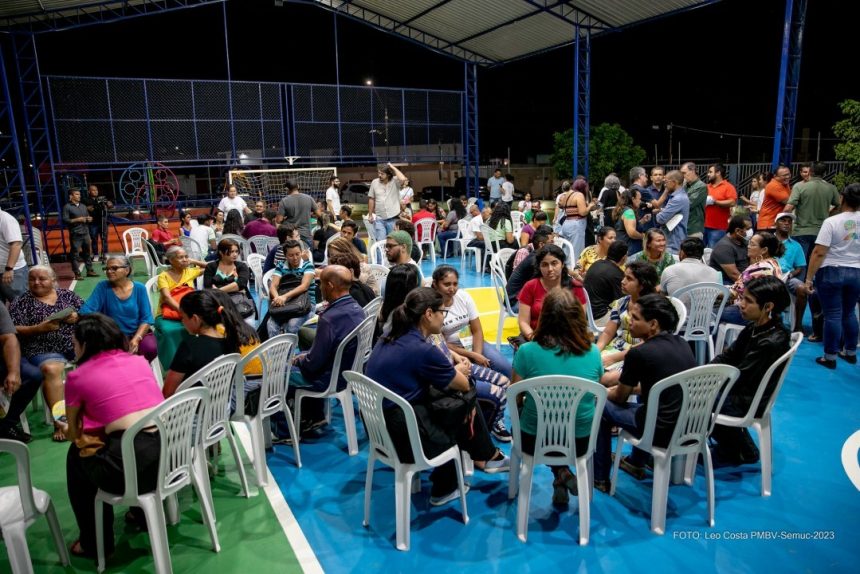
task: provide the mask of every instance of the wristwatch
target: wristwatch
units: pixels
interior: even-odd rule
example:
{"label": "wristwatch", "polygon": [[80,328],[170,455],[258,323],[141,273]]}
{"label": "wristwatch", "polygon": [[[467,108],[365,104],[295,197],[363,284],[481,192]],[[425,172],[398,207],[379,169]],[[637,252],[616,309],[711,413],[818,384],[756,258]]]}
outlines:
{"label": "wristwatch", "polygon": [[13,271],[14,269],[13,267],[9,266],[5,266],[5,271]]}

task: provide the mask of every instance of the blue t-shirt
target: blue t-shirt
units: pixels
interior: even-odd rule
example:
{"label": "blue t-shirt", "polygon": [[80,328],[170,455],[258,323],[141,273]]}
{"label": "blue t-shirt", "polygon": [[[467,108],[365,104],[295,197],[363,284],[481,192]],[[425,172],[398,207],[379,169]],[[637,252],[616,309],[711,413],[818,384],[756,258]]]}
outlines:
{"label": "blue t-shirt", "polygon": [[423,399],[426,390],[432,385],[439,389],[446,389],[457,373],[448,358],[437,348],[425,339],[418,329],[413,328],[407,333],[391,343],[386,343],[382,337],[375,346],[367,364],[366,373],[368,377],[412,403]]}
{"label": "blue t-shirt", "polygon": [[152,325],[154,321],[148,296],[145,286],[138,282],[133,282],[133,289],[131,295],[124,301],[119,299],[113,291],[109,282],[105,280],[98,283],[90,296],[80,310],[79,314],[84,314],[97,312],[107,315],[116,321],[120,329],[125,335],[132,337],[142,323]]}
{"label": "blue t-shirt", "polygon": [[[275,267],[274,275],[281,277],[288,275],[294,275],[302,278],[305,273],[314,274],[314,267],[312,263],[303,259],[301,265],[297,268],[291,268],[287,262],[285,261],[277,263]],[[315,305],[315,290],[312,283],[308,290],[311,305]]]}
{"label": "blue t-shirt", "polygon": [[795,240],[789,237],[782,242],[786,252],[778,259],[782,273],[789,273],[795,269],[802,268],[807,266],[805,255],[802,246]]}

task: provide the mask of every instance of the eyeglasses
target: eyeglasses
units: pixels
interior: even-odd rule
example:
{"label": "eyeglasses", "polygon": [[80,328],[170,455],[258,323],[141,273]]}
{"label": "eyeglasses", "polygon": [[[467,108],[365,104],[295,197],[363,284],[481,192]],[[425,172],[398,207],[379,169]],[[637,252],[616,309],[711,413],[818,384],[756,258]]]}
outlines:
{"label": "eyeglasses", "polygon": [[110,266],[104,267],[105,271],[111,272],[115,272],[119,270],[120,269],[124,269],[129,267],[124,265],[123,265],[121,266]]}

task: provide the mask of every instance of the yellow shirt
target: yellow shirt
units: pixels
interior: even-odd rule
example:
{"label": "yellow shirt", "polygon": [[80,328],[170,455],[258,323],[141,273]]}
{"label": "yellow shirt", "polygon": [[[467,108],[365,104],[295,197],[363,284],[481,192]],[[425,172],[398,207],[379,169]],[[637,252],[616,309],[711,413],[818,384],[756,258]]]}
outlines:
{"label": "yellow shirt", "polygon": [[[197,267],[189,267],[184,269],[179,281],[174,281],[173,277],[165,270],[158,275],[157,284],[159,291],[166,289],[171,290],[180,285],[186,285],[194,287],[193,283],[196,278],[203,274],[204,270]],[[161,315],[161,305],[161,300],[157,311],[157,315]]]}

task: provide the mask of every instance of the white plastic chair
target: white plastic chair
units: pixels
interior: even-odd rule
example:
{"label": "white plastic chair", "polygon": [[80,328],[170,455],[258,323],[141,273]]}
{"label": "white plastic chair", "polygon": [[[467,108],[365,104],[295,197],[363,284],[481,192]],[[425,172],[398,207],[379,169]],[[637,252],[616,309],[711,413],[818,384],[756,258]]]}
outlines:
{"label": "white plastic chair", "polygon": [[148,241],[143,242],[152,264],[154,265],[155,269],[147,271],[153,271],[149,274],[154,275],[158,274],[157,268],[163,264],[161,258],[153,245]]}
{"label": "white plastic chair", "polygon": [[[338,383],[341,373],[346,370],[356,371],[360,372],[372,348],[373,337],[376,321],[376,316],[366,316],[364,320],[339,343],[333,361],[330,381],[327,389],[323,391],[315,391],[297,388],[294,397],[295,419],[295,428],[300,429],[301,413],[301,403],[304,398],[316,398],[325,399],[326,411],[326,421],[330,422],[331,416],[330,398],[336,398],[340,403],[343,411],[344,421],[344,426],[347,437],[349,455],[352,456],[358,453],[357,434],[352,396],[348,383],[342,390],[338,390]],[[344,351],[352,344],[355,344],[355,354],[351,365],[342,365]],[[294,444],[298,443],[300,439],[300,434],[294,434]]]}
{"label": "white plastic chair", "polygon": [[492,261],[492,257],[500,250],[500,244],[499,240],[491,240],[490,237],[494,237],[496,233],[491,227],[486,224],[482,224],[480,227],[480,232],[483,238],[484,246],[485,247],[484,254],[481,264],[482,271],[488,260]]}
{"label": "white plastic chair", "polygon": [[231,239],[237,242],[240,250],[239,259],[244,262],[251,253],[251,249],[250,244],[245,238],[240,235],[234,234],[223,234],[220,239],[222,240],[227,239]]}
{"label": "white plastic chair", "polygon": [[[713,428],[715,417],[741,371],[731,365],[706,365],[690,369],[664,379],[653,386],[649,394],[643,433],[639,439],[622,429],[618,436],[611,479],[610,495],[614,496],[623,447],[625,442],[651,453],[654,459],[651,522],[651,530],[656,534],[664,534],[671,464],[673,456],[703,456],[708,500],[708,525],[714,527],[714,486],[712,461],[707,439]],[[683,394],[675,428],[666,448],[653,445],[661,395],[672,387],[678,387]],[[717,408],[713,407],[722,390]]]}
{"label": "white plastic chair", "polygon": [[697,364],[704,364],[714,356],[714,343],[713,339],[719,325],[720,318],[730,295],[729,289],[721,284],[704,282],[690,285],[677,290],[672,297],[678,299],[688,308],[687,320],[682,336],[688,341],[694,341],[696,345]]}
{"label": "white plastic chair", "polygon": [[576,257],[577,255],[571,242],[561,236],[557,236],[553,239],[553,243],[564,251],[566,257],[566,261],[565,265],[572,268],[576,265]]}
{"label": "white plastic chair", "polygon": [[369,221],[367,216],[363,214],[362,220],[366,230],[368,237],[368,243],[372,245],[374,243],[379,240],[376,236],[376,232],[373,224]]}
{"label": "white plastic chair", "polygon": [[[149,299],[152,316],[155,317],[157,312],[159,309],[161,295],[157,285],[158,277],[156,276],[146,281],[145,288]],[[156,378],[160,388],[163,388],[163,381],[162,366],[157,355],[150,363],[151,368]]]}
{"label": "white plastic chair", "polygon": [[378,264],[374,264],[370,263],[366,265],[366,269],[368,273],[376,278],[380,288],[380,292],[384,291],[384,286],[386,282],[390,269],[384,265]]}
{"label": "white plastic chair", "polygon": [[510,212],[513,228],[513,235],[518,236],[524,226],[524,214],[522,211],[514,210]]}
{"label": "white plastic chair", "polygon": [[507,281],[505,272],[505,268],[508,260],[516,254],[516,250],[509,248],[502,248],[492,258],[490,263],[491,267],[500,271],[501,277],[505,278],[505,285]]}
{"label": "white plastic chair", "polygon": [[30,574],[34,572],[26,537],[26,530],[42,515],[46,517],[62,566],[69,566],[69,555],[51,497],[48,493],[32,486],[29,449],[24,443],[0,438],[0,453],[8,453],[14,458],[17,469],[17,486],[0,487],[0,526],[7,551],[10,566],[13,574]]}
{"label": "white plastic chair", "polygon": [[423,257],[423,246],[428,244],[429,248],[430,258],[434,268],[436,263],[435,243],[437,230],[437,224],[435,220],[425,218],[417,221],[415,225],[415,240]]}
{"label": "white plastic chair", "polygon": [[687,309],[682,301],[674,297],[669,297],[670,302],[673,304],[678,315],[678,322],[674,334],[679,334],[683,330],[687,317]]}
{"label": "white plastic chair", "polygon": [[590,333],[591,332],[595,334],[595,338],[599,337],[602,332],[603,332],[604,328],[600,327],[596,324],[589,298],[588,293],[584,288],[583,292],[585,295],[586,300],[585,309]]}
{"label": "white plastic chair", "polygon": [[377,297],[366,304],[363,308],[366,317],[376,317],[380,310],[383,303],[383,297],[379,296],[381,297]]}
{"label": "white plastic chair", "polygon": [[500,352],[503,336],[504,322],[509,317],[517,317],[519,314],[513,311],[507,291],[505,286],[506,282],[503,272],[500,273],[498,269],[491,268],[491,280],[493,289],[495,292],[499,308],[499,317],[496,338],[496,349]]}
{"label": "white plastic chair", "polygon": [[[799,332],[791,333],[791,348],[773,363],[765,373],[747,412],[743,417],[735,417],[717,413],[716,424],[732,427],[753,428],[759,436],[761,469],[762,475],[761,494],[764,498],[771,495],[773,444],[771,411],[783,384],[790,366],[803,339],[803,334]],[[776,375],[778,378],[770,396],[767,401],[763,403],[763,394]],[[695,467],[695,458],[689,457],[687,464],[687,478],[691,480]]]}
{"label": "white plastic chair", "polygon": [[[121,444],[125,481],[124,494],[118,495],[99,490],[95,500],[97,563],[98,572],[103,572],[105,568],[102,504],[132,506],[140,507],[144,512],[149,533],[156,574],[170,574],[172,569],[163,502],[191,483],[197,491],[201,506],[203,519],[207,526],[214,551],[220,553],[220,544],[218,539],[211,497],[199,495],[209,490],[208,474],[198,475],[193,471],[194,426],[195,416],[205,409],[210,392],[205,388],[195,388],[178,392],[130,427],[124,432]],[[159,466],[159,479],[155,490],[147,493],[139,493],[138,488],[134,439],[139,432],[150,426],[158,426],[161,442]]]}
{"label": "white plastic chair", "polygon": [[[358,400],[360,410],[369,438],[369,451],[365,485],[364,526],[369,526],[371,497],[373,488],[374,465],[377,460],[392,468],[395,474],[396,548],[407,552],[410,547],[410,524],[411,494],[416,491],[413,487],[413,476],[417,479],[417,486],[420,490],[420,479],[415,475],[421,471],[436,468],[450,461],[455,463],[464,525],[469,523],[465,492],[463,471],[460,450],[456,444],[429,461],[423,452],[416,418],[412,406],[403,398],[360,373],[348,370],[344,375]],[[405,422],[414,462],[409,464],[400,462],[385,422],[383,403],[386,398],[403,411]]]}
{"label": "white plastic chair", "polygon": [[191,259],[199,260],[203,260],[206,254],[208,254],[208,246],[202,246],[193,238],[188,236],[180,235],[179,240],[180,238],[181,245]]}
{"label": "white plastic chair", "polygon": [[[568,376],[544,376],[521,381],[506,390],[509,403],[514,405],[521,394],[529,393],[528,400],[534,401],[537,412],[537,428],[534,455],[529,455],[522,452],[519,414],[516,408],[510,410],[513,432],[513,446],[511,452],[511,470],[509,474],[508,498],[512,499],[519,492],[517,507],[517,535],[521,541],[526,542],[532,480],[535,466],[543,464],[552,465],[569,465],[575,467],[578,491],[580,522],[579,545],[587,545],[590,533],[590,503],[593,479],[592,458],[607,394],[606,388],[598,383],[581,378]],[[575,438],[577,411],[582,401],[595,401],[595,408],[586,453],[576,453]]]}
{"label": "white plastic chair", "polygon": [[145,263],[148,275],[152,275],[156,266],[156,262],[151,260],[148,249],[145,245],[149,235],[145,229],[137,227],[124,230],[122,236],[125,256],[131,261],[136,258],[142,258]]}
{"label": "white plastic chair", "polygon": [[448,240],[443,253],[443,258],[447,258],[448,251],[451,246],[457,246],[459,251],[461,260],[460,264],[462,269],[467,261],[467,257],[471,255],[475,260],[476,272],[481,272],[480,265],[480,249],[476,247],[469,247],[468,244],[475,238],[465,237],[463,233],[468,224],[467,220],[460,220],[456,237]]}
{"label": "white plastic chair", "polygon": [[267,296],[262,292],[263,282],[263,265],[266,257],[258,253],[254,253],[249,255],[246,262],[252,274],[254,282],[254,290],[257,296],[256,300],[257,314],[258,317],[262,317],[262,305],[263,297]]}
{"label": "white plastic chair", "polygon": [[[200,475],[207,475],[207,470],[205,449],[218,443],[224,438],[228,440],[237,468],[243,493],[246,498],[250,497],[250,492],[238,445],[230,425],[230,406],[236,367],[242,356],[236,352],[219,357],[185,379],[178,387],[178,391],[201,385],[209,389],[210,395],[196,423],[200,426],[200,435],[195,447],[194,471]],[[204,485],[208,489],[204,494],[211,503],[212,497],[207,480]]]}
{"label": "white plastic chair", "polygon": [[745,326],[727,323],[721,323],[718,328],[715,349],[716,354],[720,353],[727,347],[731,345],[744,328]]}
{"label": "white plastic chair", "polygon": [[[278,238],[264,235],[256,235],[247,239],[248,243],[253,249],[253,254],[257,254],[261,255],[265,258],[271,248],[279,245]],[[248,258],[251,254],[246,255],[246,263]]]}
{"label": "white plastic chair", "polygon": [[710,260],[712,252],[712,248],[704,248],[704,250],[702,258],[703,263],[707,265],[709,265]]}
{"label": "white plastic chair", "polygon": [[385,265],[387,261],[385,250],[385,239],[371,243],[368,250],[368,260],[370,264],[381,265]]}
{"label": "white plastic chair", "polygon": [[[266,462],[266,445],[270,444],[271,434],[267,420],[277,412],[284,412],[291,435],[296,436],[291,413],[286,401],[286,396],[290,371],[292,366],[291,355],[298,343],[296,334],[280,334],[259,345],[238,362],[235,373],[236,407],[231,420],[244,422],[248,427],[251,438],[252,452],[252,459],[257,479],[257,486],[262,487],[268,484],[268,476]],[[262,364],[262,375],[257,414],[251,416],[244,413],[244,367],[253,360],[260,360]],[[293,451],[297,468],[302,467],[298,442],[293,440]]]}

